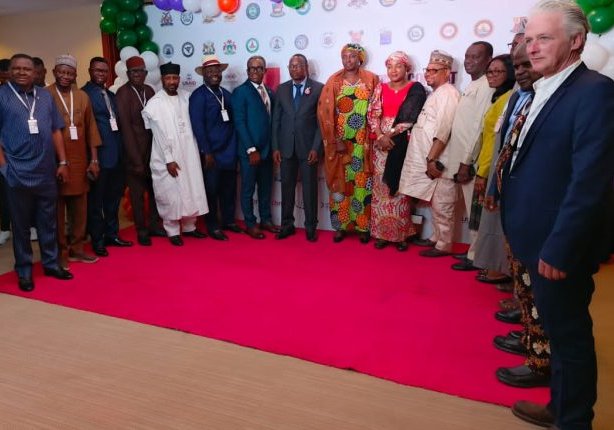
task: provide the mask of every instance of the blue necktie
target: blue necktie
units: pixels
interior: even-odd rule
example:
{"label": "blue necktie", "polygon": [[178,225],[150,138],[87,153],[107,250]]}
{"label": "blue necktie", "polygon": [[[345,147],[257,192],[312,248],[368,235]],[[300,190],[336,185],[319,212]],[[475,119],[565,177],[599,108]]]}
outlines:
{"label": "blue necktie", "polygon": [[300,100],[301,96],[302,96],[301,91],[302,84],[295,84],[297,83],[294,84],[295,90],[294,96],[293,98],[293,102],[295,111],[298,110]]}

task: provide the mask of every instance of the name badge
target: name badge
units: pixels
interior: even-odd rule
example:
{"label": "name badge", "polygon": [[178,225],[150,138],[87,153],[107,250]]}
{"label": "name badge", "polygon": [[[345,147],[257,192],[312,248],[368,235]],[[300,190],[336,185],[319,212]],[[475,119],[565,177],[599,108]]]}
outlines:
{"label": "name badge", "polygon": [[28,121],[29,133],[32,134],[38,134],[39,132],[37,121],[36,119],[29,119]]}
{"label": "name badge", "polygon": [[69,128],[70,136],[71,140],[78,140],[77,126],[69,126]]}
{"label": "name badge", "polygon": [[111,117],[109,121],[110,122],[111,130],[114,131],[118,131],[118,127],[117,122],[115,117]]}
{"label": "name badge", "polygon": [[497,133],[500,131],[504,118],[502,114],[501,116],[499,116],[496,123],[494,127],[494,132]]}
{"label": "name badge", "polygon": [[226,109],[222,109],[221,112],[222,117],[223,121],[224,122],[228,122],[230,120],[228,112]]}

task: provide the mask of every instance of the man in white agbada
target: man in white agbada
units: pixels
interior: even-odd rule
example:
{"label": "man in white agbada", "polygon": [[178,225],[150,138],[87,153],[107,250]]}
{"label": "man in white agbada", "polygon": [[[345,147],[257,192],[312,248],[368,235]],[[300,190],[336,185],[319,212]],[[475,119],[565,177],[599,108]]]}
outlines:
{"label": "man in white agbada", "polygon": [[197,238],[203,238],[207,236],[196,229],[196,217],[208,213],[208,208],[198,148],[191,127],[188,107],[189,93],[178,89],[180,78],[180,66],[169,62],[160,67],[163,88],[150,99],[142,112],[145,123],[153,132],[153,140],[150,164],[155,197],[159,214],[163,220],[163,226],[172,244],[176,246],[184,245],[180,234]]}
{"label": "man in white agbada", "polygon": [[457,105],[460,97],[459,91],[449,83],[449,79],[453,58],[443,51],[435,50],[431,54],[428,66],[425,70],[425,82],[434,90],[425,103],[411,134],[410,140],[400,179],[399,192],[431,203],[431,209],[433,225],[433,233],[430,239],[421,242],[433,248],[419,252],[424,256],[435,256],[433,254],[447,255],[451,252],[454,232],[449,220],[454,218],[454,212],[456,197],[456,185],[452,179],[444,177],[443,173],[448,169],[448,143]]}

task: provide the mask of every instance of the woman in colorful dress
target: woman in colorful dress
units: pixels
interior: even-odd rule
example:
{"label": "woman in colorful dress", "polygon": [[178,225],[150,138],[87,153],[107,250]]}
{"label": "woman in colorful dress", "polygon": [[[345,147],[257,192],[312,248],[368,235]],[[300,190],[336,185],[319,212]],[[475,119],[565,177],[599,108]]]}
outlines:
{"label": "woman in colorful dress", "polygon": [[407,80],[411,67],[409,56],[405,52],[397,51],[388,57],[385,64],[390,82],[378,84],[374,92],[368,111],[368,123],[374,138],[373,161],[373,188],[371,218],[371,235],[376,239],[375,248],[382,249],[390,243],[395,243],[398,251],[406,251],[408,247],[407,238],[417,233],[411,219],[410,197],[398,193],[400,176],[407,150],[410,131],[418,116],[426,99],[426,91],[420,83]]}
{"label": "woman in colorful dress", "polygon": [[372,186],[371,151],[371,144],[367,130],[367,112],[369,100],[379,80],[376,75],[361,68],[366,59],[366,52],[359,44],[348,44],[343,47],[341,54],[343,69],[333,74],[328,80],[322,91],[319,101],[318,116],[323,139],[325,156],[324,165],[327,184],[329,191],[329,202],[332,228],[336,231],[333,238],[333,242],[341,242],[345,237],[347,232],[354,231],[358,232],[361,243],[368,243],[369,237]]}

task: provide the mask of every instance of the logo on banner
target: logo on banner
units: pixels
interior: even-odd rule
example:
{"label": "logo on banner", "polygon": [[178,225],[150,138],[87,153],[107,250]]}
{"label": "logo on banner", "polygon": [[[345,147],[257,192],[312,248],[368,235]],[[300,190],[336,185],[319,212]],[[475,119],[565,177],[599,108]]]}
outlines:
{"label": "logo on banner", "polygon": [[272,51],[277,52],[281,51],[284,45],[284,40],[282,37],[278,36],[273,36],[270,41],[270,47]]}
{"label": "logo on banner", "polygon": [[296,10],[299,15],[305,15],[310,12],[311,8],[311,3],[307,1],[303,4],[304,5],[296,9]]}
{"label": "logo on banner", "polygon": [[327,48],[331,48],[335,43],[335,37],[334,33],[330,32],[324,32],[321,38],[321,43],[323,47]]}
{"label": "logo on banner", "polygon": [[380,0],[380,4],[385,7],[389,7],[395,4],[396,2],[396,0]]}
{"label": "logo on banner", "polygon": [[164,44],[162,48],[162,54],[164,58],[170,59],[174,54],[174,47],[170,44]]}
{"label": "logo on banner", "polygon": [[367,0],[349,0],[348,5],[348,7],[353,7],[358,9],[362,7],[362,6],[366,6],[368,4]]}
{"label": "logo on banner", "polygon": [[388,45],[392,43],[392,31],[387,29],[381,29],[380,32],[380,45]]}
{"label": "logo on banner", "polygon": [[181,23],[187,26],[193,23],[193,13],[188,11],[183,11],[185,12],[182,12],[180,17]]}
{"label": "logo on banner", "polygon": [[301,35],[296,36],[294,43],[295,47],[300,50],[303,50],[307,48],[309,41],[308,37],[304,34],[299,34]]}
{"label": "logo on banner", "polygon": [[337,0],[323,0],[322,3],[322,7],[325,11],[329,12],[335,9],[337,5]]}
{"label": "logo on banner", "polygon": [[191,88],[191,89],[195,88],[198,84],[196,80],[194,80],[191,73],[189,73],[185,76],[187,77],[182,81],[182,86],[185,88]]}
{"label": "logo on banner", "polygon": [[413,25],[415,26],[410,27],[407,33],[409,40],[413,42],[417,42],[421,40],[424,36],[424,28],[418,25]]}
{"label": "logo on banner", "polygon": [[359,44],[362,42],[362,38],[364,34],[364,30],[357,30],[359,31],[350,30],[348,33],[351,39],[351,42],[354,43]]}
{"label": "logo on banner", "polygon": [[493,25],[491,21],[489,20],[484,19],[477,22],[474,27],[474,33],[477,37],[482,38],[486,37],[491,35],[493,31]]}
{"label": "logo on banner", "polygon": [[255,38],[249,38],[246,42],[246,50],[250,53],[255,53],[259,48],[259,43],[257,39]]}
{"label": "logo on banner", "polygon": [[161,17],[160,24],[161,27],[168,26],[172,26],[173,24],[173,20],[170,11],[167,11],[163,12]]}
{"label": "logo on banner", "polygon": [[273,17],[280,17],[284,15],[283,7],[283,3],[279,2],[281,3],[272,3],[272,11],[270,16]]}
{"label": "logo on banner", "polygon": [[222,49],[225,55],[234,55],[236,52],[237,48],[236,44],[233,40],[229,39],[228,40],[224,42]]}
{"label": "logo on banner", "polygon": [[203,55],[211,55],[215,54],[216,51],[214,46],[214,42],[212,41],[207,41],[203,43],[203,51],[202,49]]}
{"label": "logo on banner", "polygon": [[452,39],[456,36],[458,32],[458,28],[456,24],[451,22],[446,23],[441,26],[440,30],[440,34],[443,39],[447,39],[448,40]]}
{"label": "logo on banner", "polygon": [[182,53],[184,56],[189,58],[190,57],[194,54],[195,50],[194,45],[190,42],[186,42],[182,45],[181,49]]}
{"label": "logo on banner", "polygon": [[260,6],[256,3],[249,3],[246,8],[246,14],[249,19],[254,20],[258,18],[260,14]]}

